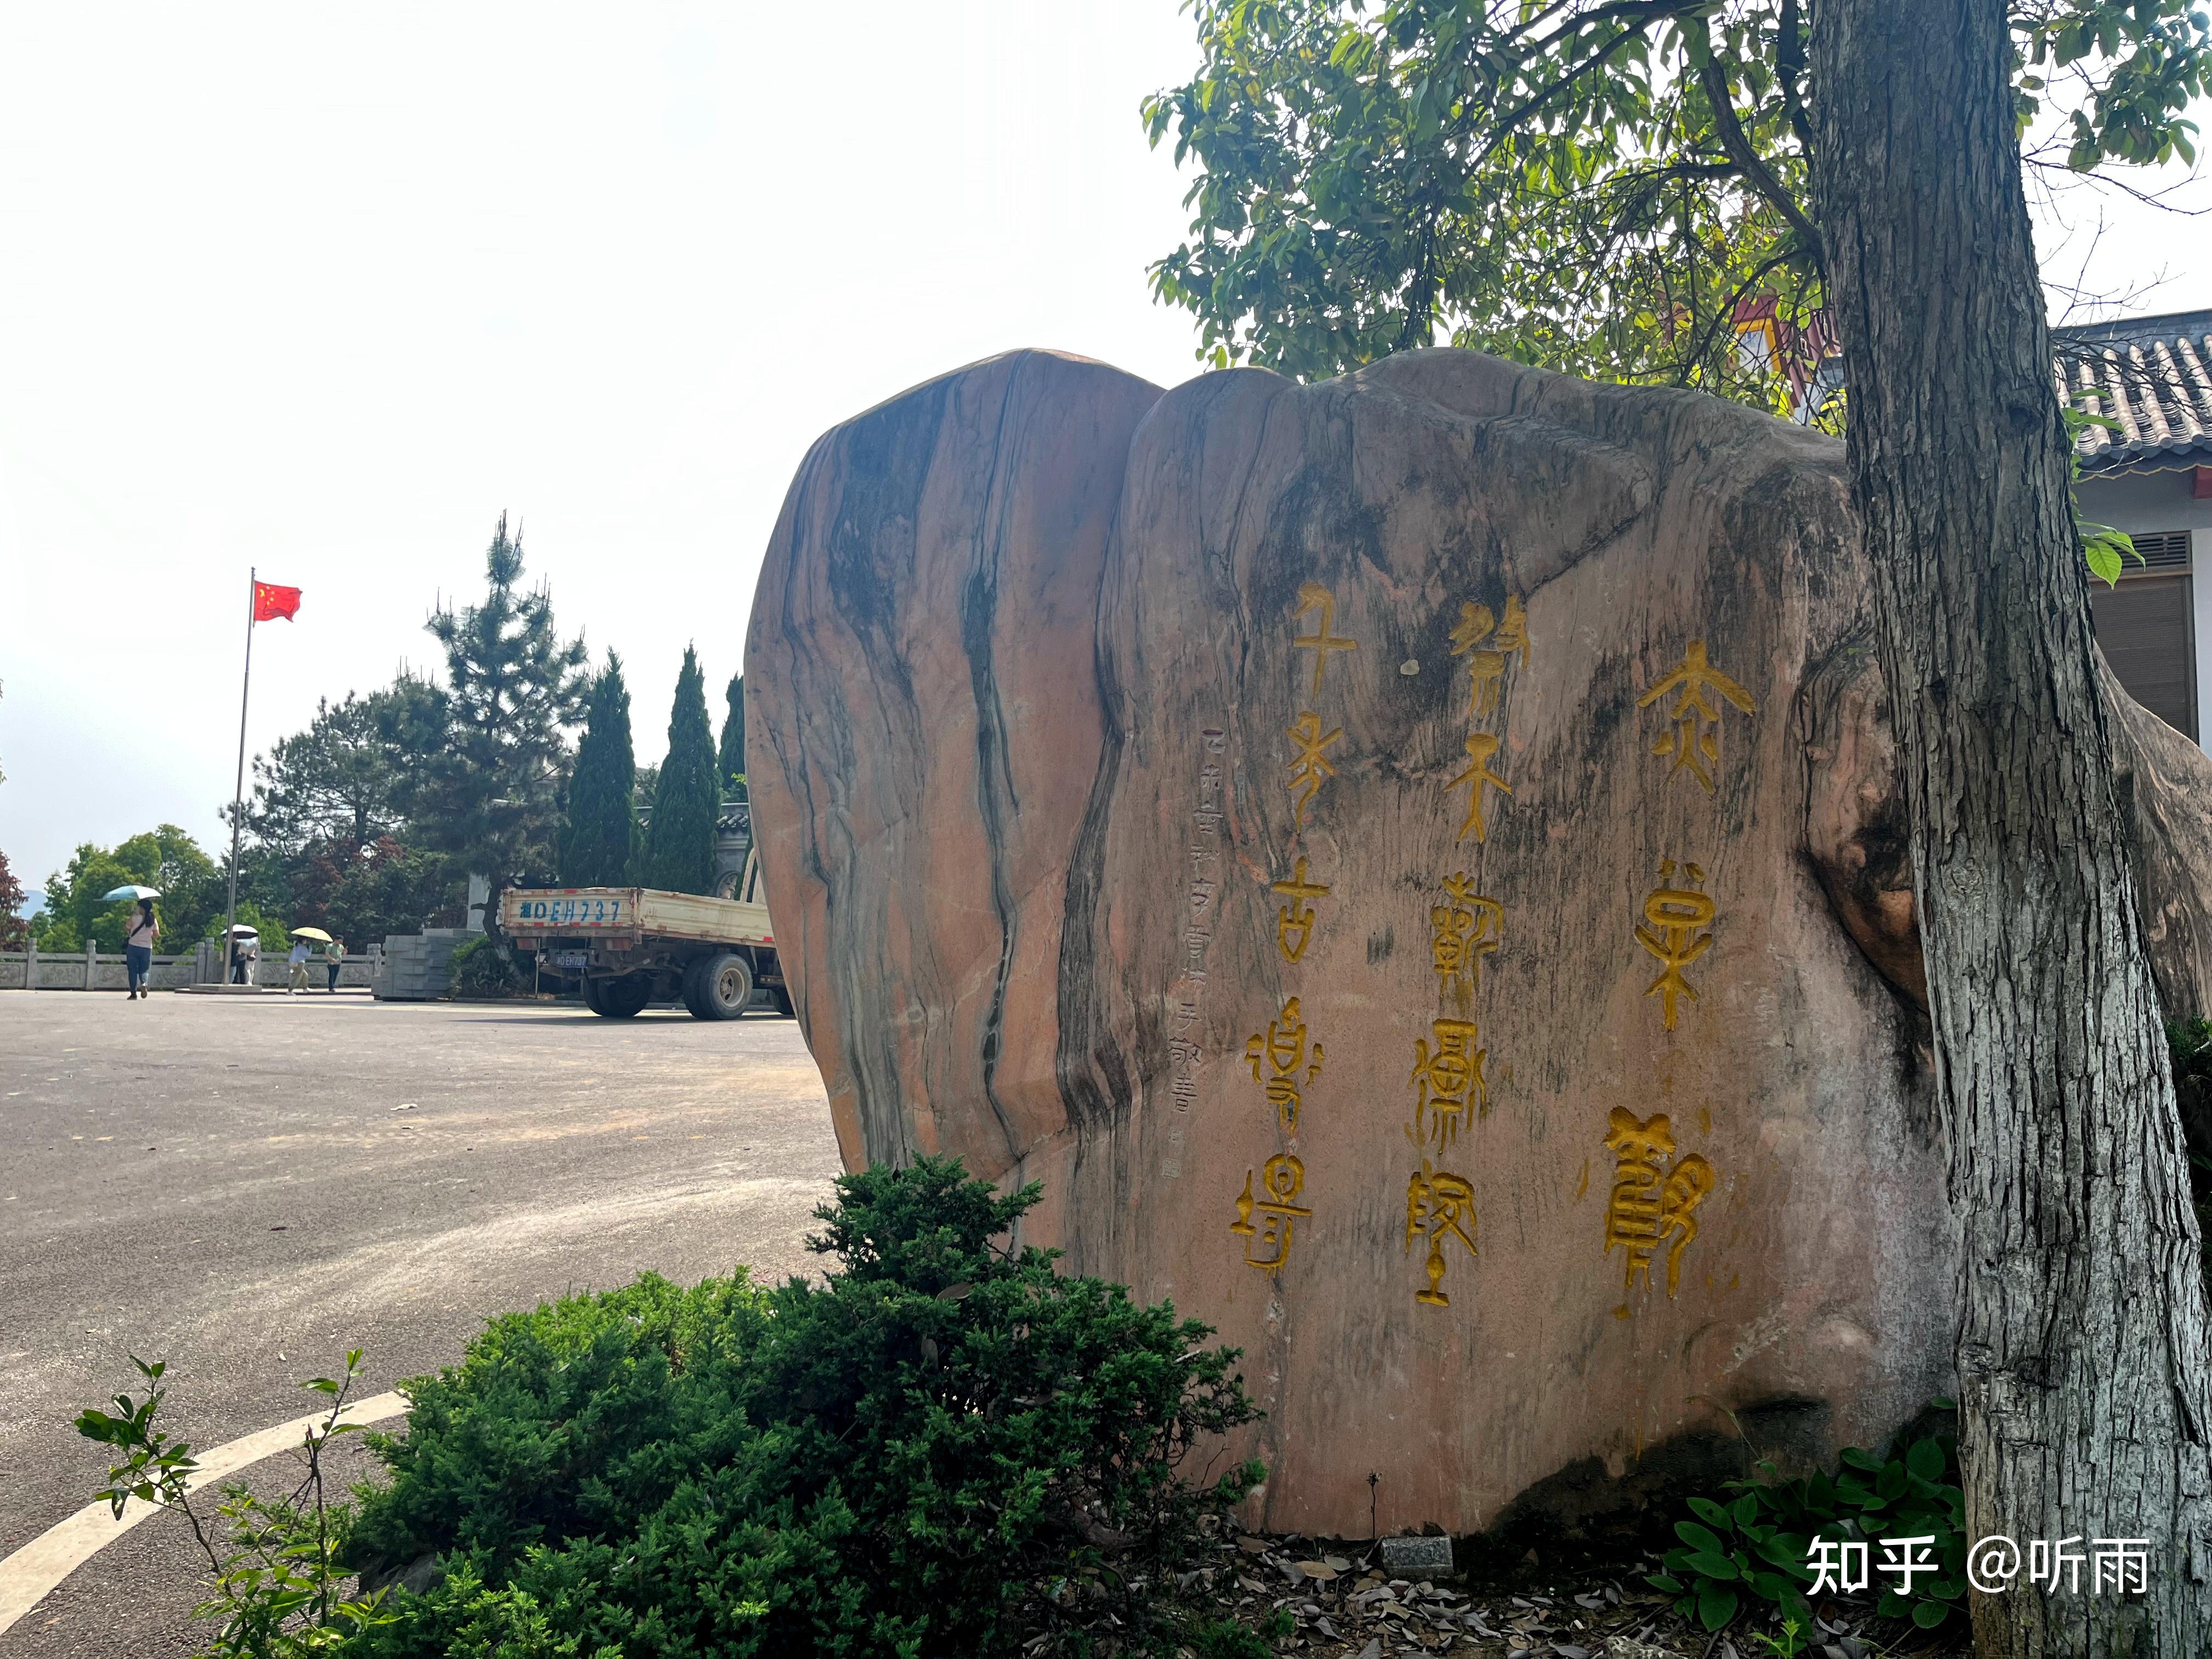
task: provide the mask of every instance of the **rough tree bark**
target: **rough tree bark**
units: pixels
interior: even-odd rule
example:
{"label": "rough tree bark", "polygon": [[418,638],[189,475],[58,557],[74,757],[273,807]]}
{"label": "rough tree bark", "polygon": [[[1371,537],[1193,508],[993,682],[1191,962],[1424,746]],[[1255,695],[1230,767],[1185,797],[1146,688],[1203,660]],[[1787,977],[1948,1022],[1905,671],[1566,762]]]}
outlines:
{"label": "rough tree bark", "polygon": [[1876,626],[1905,792],[1955,1212],[1962,1231],[1957,1343],[1964,1479],[1972,1536],[2150,1540],[2149,1595],[2056,1595],[2017,1583],[2005,1597],[1975,1596],[1975,1644],[1980,1656],[2199,1655],[2212,1650],[2212,1407],[2199,1247],[2160,1018],[2114,787],[2112,732],[2098,692],[2084,572],[2069,514],[2068,459],[2021,180],[2005,0],[1823,0],[1814,14],[1813,72],[1819,95],[1815,189],[1850,388],[1849,463],[1875,574]]}

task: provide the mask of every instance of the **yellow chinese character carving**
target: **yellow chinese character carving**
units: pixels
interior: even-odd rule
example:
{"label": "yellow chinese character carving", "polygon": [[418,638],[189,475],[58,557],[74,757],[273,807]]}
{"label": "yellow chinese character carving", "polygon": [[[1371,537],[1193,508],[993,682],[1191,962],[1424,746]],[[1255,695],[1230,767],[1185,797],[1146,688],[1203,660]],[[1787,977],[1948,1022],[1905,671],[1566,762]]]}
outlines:
{"label": "yellow chinese character carving", "polygon": [[1415,1115],[1405,1132],[1416,1147],[1432,1143],[1440,1152],[1454,1143],[1471,1104],[1479,1111],[1486,1110],[1486,1049],[1474,1047],[1480,1036],[1475,1021],[1438,1018],[1431,1023],[1436,1046],[1432,1054],[1427,1039],[1417,1039],[1415,1066],[1407,1082],[1418,1094]]}
{"label": "yellow chinese character carving", "polygon": [[1277,941],[1279,952],[1287,963],[1297,963],[1310,939],[1316,919],[1316,911],[1308,901],[1329,895],[1330,888],[1307,881],[1307,858],[1297,858],[1291,879],[1273,883],[1272,890],[1291,900],[1289,904],[1278,908]]}
{"label": "yellow chinese character carving", "polygon": [[1678,690],[1682,693],[1669,713],[1670,726],[1653,746],[1654,755],[1674,757],[1669,775],[1687,767],[1710,794],[1717,789],[1712,768],[1717,765],[1720,712],[1705,694],[1710,690],[1747,714],[1756,714],[1755,702],[1746,689],[1709,663],[1704,640],[1691,641],[1683,661],[1638,700],[1638,708],[1649,707],[1668,692]]}
{"label": "yellow chinese character carving", "polygon": [[1645,994],[1662,996],[1664,1030],[1675,1030],[1679,997],[1698,1000],[1698,992],[1683,977],[1682,969],[1696,961],[1713,942],[1711,933],[1699,933],[1716,915],[1715,902],[1700,890],[1705,874],[1694,862],[1682,866],[1687,885],[1679,888],[1665,884],[1674,878],[1677,866],[1670,860],[1661,863],[1661,885],[1648,896],[1643,910],[1648,925],[1637,926],[1634,937],[1662,963],[1662,972],[1648,987]]}
{"label": "yellow chinese character carving", "polygon": [[[1508,596],[1504,622],[1498,622],[1486,605],[1462,603],[1460,621],[1449,635],[1452,656],[1468,655],[1471,675],[1469,714],[1474,716],[1487,715],[1496,710],[1502,682],[1509,660],[1518,655],[1521,666],[1526,668],[1529,650],[1525,610],[1519,596]],[[1478,649],[1486,639],[1490,647]]]}
{"label": "yellow chinese character carving", "polygon": [[1326,778],[1334,775],[1334,769],[1323,752],[1342,737],[1341,728],[1322,732],[1318,715],[1310,711],[1303,711],[1287,732],[1299,748],[1291,763],[1291,774],[1288,787],[1295,799],[1294,827],[1302,829],[1307,807]]}
{"label": "yellow chinese character carving", "polygon": [[1522,598],[1509,594],[1504,617],[1492,644],[1509,659],[1518,654],[1520,660],[1519,666],[1524,668],[1528,665],[1530,645],[1527,632],[1527,617]]}
{"label": "yellow chinese character carving", "polygon": [[1316,633],[1293,636],[1296,648],[1314,650],[1315,655],[1311,694],[1317,697],[1322,687],[1327,663],[1331,653],[1349,652],[1358,647],[1355,639],[1331,635],[1335,602],[1330,590],[1317,582],[1307,581],[1298,589],[1298,605],[1294,612],[1294,623],[1310,611],[1318,611]]}
{"label": "yellow chinese character carving", "polygon": [[1472,1256],[1477,1254],[1474,1236],[1477,1220],[1471,1184],[1464,1176],[1435,1170],[1426,1159],[1409,1182],[1405,1249],[1409,1255],[1416,1237],[1425,1237],[1427,1289],[1416,1292],[1417,1303],[1448,1307],[1449,1297],[1440,1287],[1447,1268],[1443,1247],[1444,1237],[1457,1236]]}
{"label": "yellow chinese character carving", "polygon": [[1455,839],[1463,840],[1471,830],[1480,843],[1486,839],[1486,822],[1484,815],[1482,789],[1486,783],[1510,796],[1513,792],[1504,781],[1490,769],[1489,762],[1499,747],[1499,739],[1491,733],[1477,732],[1466,738],[1465,750],[1472,758],[1472,765],[1445,785],[1448,790],[1466,783],[1471,787],[1467,814]]}
{"label": "yellow chinese character carving", "polygon": [[1445,902],[1431,907],[1432,958],[1435,971],[1448,989],[1457,981],[1468,990],[1479,988],[1481,956],[1496,951],[1501,943],[1503,908],[1496,900],[1475,893],[1473,879],[1462,871],[1444,878]]}
{"label": "yellow chinese character carving", "polygon": [[1668,1259],[1668,1294],[1677,1294],[1681,1255],[1698,1233],[1693,1212],[1717,1184],[1717,1174],[1708,1161],[1695,1154],[1684,1156],[1668,1171],[1662,1165],[1675,1153],[1669,1117],[1662,1113],[1643,1121],[1626,1108],[1614,1108],[1611,1113],[1604,1145],[1617,1157],[1616,1171],[1607,1213],[1604,1255],[1619,1244],[1626,1252],[1625,1288],[1632,1288],[1639,1272],[1649,1285],[1650,1260],[1661,1243],[1674,1236]]}
{"label": "yellow chinese character carving", "polygon": [[[1229,1231],[1245,1238],[1246,1263],[1272,1273],[1285,1263],[1293,1241],[1296,1219],[1313,1213],[1310,1208],[1291,1203],[1301,1192],[1304,1179],[1302,1162],[1293,1156],[1277,1155],[1267,1159],[1262,1172],[1263,1198],[1255,1200],[1250,1170],[1237,1205],[1238,1218]],[[1262,1218],[1256,1230],[1250,1221],[1255,1208]]]}
{"label": "yellow chinese character carving", "polygon": [[1309,1064],[1308,1028],[1304,1021],[1297,997],[1285,1000],[1276,1020],[1270,1023],[1265,1032],[1249,1036],[1244,1052],[1255,1081],[1263,1084],[1267,1100],[1277,1108],[1279,1123],[1286,1133],[1296,1134],[1301,1100],[1300,1087],[1316,1079],[1326,1058],[1322,1044],[1312,1042]]}

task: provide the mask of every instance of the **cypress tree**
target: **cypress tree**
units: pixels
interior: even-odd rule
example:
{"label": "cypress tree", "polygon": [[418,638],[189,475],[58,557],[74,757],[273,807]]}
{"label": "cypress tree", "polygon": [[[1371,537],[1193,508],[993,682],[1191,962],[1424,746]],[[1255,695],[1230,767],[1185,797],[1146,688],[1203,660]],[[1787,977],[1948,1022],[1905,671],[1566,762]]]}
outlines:
{"label": "cypress tree", "polygon": [[634,795],[635,773],[629,698],[618,656],[610,650],[605,669],[594,678],[587,698],[585,731],[577,751],[560,851],[562,884],[574,886],[620,884],[629,880],[636,861],[640,838]]}
{"label": "cypress tree", "polygon": [[746,799],[745,786],[740,781],[747,773],[744,755],[745,722],[744,698],[744,678],[741,672],[731,680],[726,692],[727,711],[720,738],[719,767],[722,787],[732,799]]}
{"label": "cypress tree", "polygon": [[669,749],[659,771],[652,812],[646,831],[642,885],[694,894],[712,894],[720,798],[717,757],[703,690],[703,677],[693,648],[688,646],[677,686],[669,728]]}

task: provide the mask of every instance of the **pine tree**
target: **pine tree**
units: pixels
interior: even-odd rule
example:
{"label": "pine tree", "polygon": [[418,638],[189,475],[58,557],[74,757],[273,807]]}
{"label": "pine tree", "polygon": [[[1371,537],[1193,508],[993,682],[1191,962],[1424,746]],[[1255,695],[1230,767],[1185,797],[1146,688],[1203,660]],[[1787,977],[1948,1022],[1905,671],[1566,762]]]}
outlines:
{"label": "pine tree", "polygon": [[499,887],[550,872],[562,817],[560,794],[569,757],[565,732],[580,720],[586,679],[583,641],[562,641],[556,632],[548,590],[517,591],[524,563],[521,544],[502,514],[487,555],[488,591],[482,604],[459,611],[441,607],[426,625],[446,651],[446,684],[403,680],[390,721],[404,753],[414,757],[403,782],[399,804],[421,845],[453,855],[466,871],[487,875],[492,884],[495,915]]}
{"label": "pine tree", "polygon": [[567,815],[560,851],[560,878],[564,885],[618,885],[629,880],[637,859],[640,834],[634,798],[635,775],[629,699],[619,658],[610,650],[605,669],[593,679],[587,701],[585,726],[570,780]]}
{"label": "pine tree", "polygon": [[745,720],[744,696],[744,678],[741,672],[732,679],[726,692],[727,711],[721,734],[719,755],[719,765],[721,786],[732,799],[747,799],[744,780],[746,771],[744,754]]}
{"label": "pine tree", "polygon": [[642,885],[700,895],[713,892],[717,819],[720,798],[716,754],[704,695],[703,677],[693,648],[688,646],[678,683],[669,728],[669,749],[659,771],[653,810],[646,831]]}
{"label": "pine tree", "polygon": [[406,759],[386,732],[386,716],[405,693],[388,688],[362,696],[349,692],[338,706],[319,699],[317,714],[306,730],[277,741],[266,754],[254,757],[255,788],[246,811],[245,827],[256,839],[293,856],[314,842],[342,842],[358,848],[403,829],[395,804]]}

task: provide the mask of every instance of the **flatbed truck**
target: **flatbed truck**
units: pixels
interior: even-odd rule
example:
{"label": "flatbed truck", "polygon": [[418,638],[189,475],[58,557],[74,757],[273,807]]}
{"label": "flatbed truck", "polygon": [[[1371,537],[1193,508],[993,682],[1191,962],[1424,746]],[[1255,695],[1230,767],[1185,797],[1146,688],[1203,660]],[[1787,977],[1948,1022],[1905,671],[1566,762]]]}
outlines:
{"label": "flatbed truck", "polygon": [[679,997],[695,1017],[704,1019],[737,1018],[763,990],[776,1011],[788,1016],[793,1008],[775,948],[772,922],[762,893],[757,848],[752,849],[731,898],[688,894],[639,887],[515,888],[501,893],[501,928],[518,948],[534,951],[541,975],[580,986],[582,998],[593,1012],[610,1018],[632,1018],[653,1002]]}

